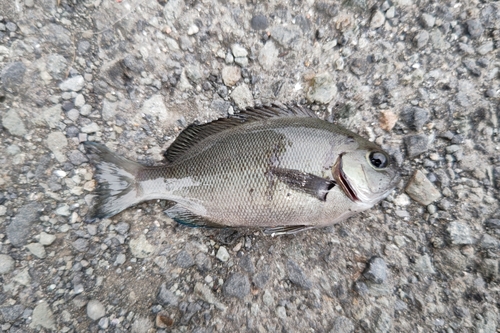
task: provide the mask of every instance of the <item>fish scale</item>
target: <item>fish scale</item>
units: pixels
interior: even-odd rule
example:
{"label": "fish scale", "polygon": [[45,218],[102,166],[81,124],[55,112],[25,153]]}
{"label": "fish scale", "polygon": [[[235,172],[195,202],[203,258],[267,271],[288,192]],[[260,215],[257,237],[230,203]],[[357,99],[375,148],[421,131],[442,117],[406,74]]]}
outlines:
{"label": "fish scale", "polygon": [[[380,147],[345,129],[295,109],[274,106],[273,108],[249,110],[237,119],[221,120],[208,124],[189,127],[182,133],[166,154],[168,163],[153,167],[146,167],[116,156],[105,147],[94,143],[86,144],[91,159],[96,167],[101,195],[96,206],[95,217],[109,217],[128,207],[146,200],[161,199],[172,201],[176,204],[165,212],[179,222],[195,225],[240,227],[305,228],[329,225],[372,206],[372,198],[363,198],[368,183],[376,202],[385,197],[394,186],[399,176],[395,165],[383,170],[375,170],[367,156],[373,151],[382,152]],[[116,167],[116,174],[129,174],[127,203],[118,196],[106,197],[111,177],[108,169],[113,162]],[[352,173],[364,179],[348,179]],[[383,185],[378,184],[371,177],[382,179]],[[352,165],[348,170],[342,165]],[[103,168],[103,163],[107,163],[108,168]],[[125,166],[119,163],[126,160]],[[219,123],[222,130],[217,131]],[[136,193],[134,199],[130,193]]]}

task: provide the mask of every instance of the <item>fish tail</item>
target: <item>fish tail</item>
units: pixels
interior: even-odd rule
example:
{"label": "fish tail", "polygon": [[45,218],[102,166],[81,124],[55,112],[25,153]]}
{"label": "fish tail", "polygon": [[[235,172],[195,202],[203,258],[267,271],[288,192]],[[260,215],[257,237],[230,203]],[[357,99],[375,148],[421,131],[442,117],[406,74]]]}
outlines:
{"label": "fish tail", "polygon": [[95,191],[97,195],[94,199],[94,204],[86,219],[89,223],[97,218],[102,219],[110,217],[141,201],[141,195],[137,185],[136,177],[140,171],[145,167],[138,163],[131,161],[119,156],[110,150],[104,145],[93,142],[83,142],[84,146],[89,158],[95,169],[95,173],[94,177],[97,182],[97,187]]}

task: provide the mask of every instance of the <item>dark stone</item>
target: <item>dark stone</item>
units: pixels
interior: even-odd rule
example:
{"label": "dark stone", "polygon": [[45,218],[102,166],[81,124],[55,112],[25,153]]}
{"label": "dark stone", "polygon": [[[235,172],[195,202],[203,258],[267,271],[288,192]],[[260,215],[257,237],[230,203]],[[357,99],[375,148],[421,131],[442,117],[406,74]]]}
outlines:
{"label": "dark stone", "polygon": [[255,272],[255,268],[250,256],[248,255],[244,256],[243,256],[240,261],[239,264],[246,272],[252,274]]}
{"label": "dark stone", "polygon": [[129,69],[137,73],[139,73],[144,70],[144,66],[142,62],[140,61],[135,57],[132,55],[128,54],[124,57],[123,61],[124,65]]}
{"label": "dark stone", "polygon": [[268,21],[266,16],[258,14],[258,15],[253,16],[251,20],[251,25],[252,29],[257,30],[263,30],[267,29],[268,25]]}
{"label": "dark stone", "polygon": [[68,158],[71,163],[76,166],[80,165],[86,162],[88,162],[88,158],[81,152],[78,150],[72,150],[72,151],[68,153]]}
{"label": "dark stone", "polygon": [[19,209],[17,215],[13,218],[12,222],[8,225],[6,229],[7,237],[13,246],[18,247],[25,245],[30,235],[32,224],[37,221],[41,211],[43,207],[40,203],[36,202],[30,202]]}
{"label": "dark stone", "polygon": [[87,41],[87,40],[83,40],[79,42],[77,47],[78,53],[82,55],[87,54],[91,46],[90,42]]}
{"label": "dark stone", "polygon": [[193,303],[189,303],[185,309],[185,311],[180,321],[180,325],[187,325],[191,319],[196,313],[202,309],[201,305],[195,302],[191,302]]}
{"label": "dark stone", "polygon": [[492,229],[500,229],[500,219],[489,219],[484,222],[485,227]]}
{"label": "dark stone", "polygon": [[378,257],[372,257],[369,262],[368,265],[363,273],[363,276],[370,281],[377,284],[381,284],[384,283],[387,277],[387,266],[385,262],[382,258]]}
{"label": "dark stone", "polygon": [[411,158],[415,157],[427,151],[428,149],[428,140],[427,136],[423,135],[411,135],[404,138],[404,141],[408,157]]}
{"label": "dark stone", "polygon": [[462,62],[467,69],[475,76],[481,76],[481,70],[478,66],[474,60],[470,59],[464,59]]}
{"label": "dark stone", "polygon": [[24,306],[23,306],[19,304],[18,305],[8,306],[9,307],[0,308],[0,312],[5,322],[13,323],[14,322],[23,314],[24,310]]}
{"label": "dark stone", "polygon": [[265,267],[263,270],[255,274],[252,279],[253,283],[257,288],[262,289],[265,287],[271,276],[271,274],[269,270],[269,267]]}
{"label": "dark stone", "polygon": [[176,306],[180,303],[178,297],[169,290],[166,288],[166,284],[164,282],[160,287],[159,294],[158,292],[157,299],[158,303],[164,306]]}
{"label": "dark stone", "polygon": [[77,137],[79,133],[79,129],[75,126],[70,126],[66,128],[66,136],[69,137]]}
{"label": "dark stone", "polygon": [[176,258],[176,262],[179,267],[184,268],[188,268],[194,265],[195,261],[194,263],[193,257],[185,250],[183,250],[179,252]]}
{"label": "dark stone", "polygon": [[312,287],[312,283],[311,282],[304,272],[300,266],[293,261],[289,259],[287,262],[287,271],[289,280],[294,284],[299,287],[307,290],[311,288]]}
{"label": "dark stone", "polygon": [[130,227],[128,223],[124,222],[120,222],[115,226],[115,230],[120,234],[123,235],[127,233]]}
{"label": "dark stone", "polygon": [[209,257],[203,253],[201,253],[201,252],[197,254],[195,258],[195,263],[198,269],[199,270],[203,272],[207,272],[211,270],[212,269],[212,265],[211,261]]}
{"label": "dark stone", "polygon": [[478,19],[472,19],[468,21],[467,22],[467,28],[470,36],[475,39],[480,37],[482,34],[484,30],[484,29],[481,23]]}
{"label": "dark stone", "polygon": [[71,101],[65,101],[64,103],[63,101],[62,107],[65,112],[66,110],[66,112],[71,110],[75,108],[74,103]]}
{"label": "dark stone", "polygon": [[410,129],[420,131],[423,126],[429,119],[429,112],[423,108],[408,106],[403,108],[402,112],[400,114],[400,118]]}
{"label": "dark stone", "polygon": [[357,58],[353,59],[350,65],[350,68],[353,73],[357,75],[362,75],[366,73],[367,66],[367,62],[364,59],[360,58]]}
{"label": "dark stone", "polygon": [[236,297],[242,300],[250,291],[250,284],[247,275],[239,273],[234,273],[228,277],[223,286],[223,291],[225,296]]}
{"label": "dark stone", "polygon": [[13,62],[13,63],[6,65],[1,72],[0,79],[1,77],[2,85],[3,89],[11,93],[18,93],[20,86],[23,82],[24,77],[26,70],[25,65],[21,62]]}

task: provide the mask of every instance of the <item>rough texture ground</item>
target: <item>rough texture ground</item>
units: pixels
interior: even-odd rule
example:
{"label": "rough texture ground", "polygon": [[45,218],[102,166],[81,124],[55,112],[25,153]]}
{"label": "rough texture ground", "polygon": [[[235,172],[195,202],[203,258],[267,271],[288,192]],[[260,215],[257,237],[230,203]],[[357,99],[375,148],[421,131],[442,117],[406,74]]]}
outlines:
{"label": "rough texture ground", "polygon": [[[0,330],[7,332],[409,332],[496,332],[499,325],[500,184],[499,101],[500,4],[475,1],[392,1],[352,0],[339,2],[306,0],[276,1],[159,0],[131,1],[24,0],[0,2]],[[307,104],[322,117],[341,124],[386,147],[402,165],[404,179],[392,195],[371,210],[332,227],[274,239],[255,231],[191,229],[176,224],[162,213],[165,202],[151,202],[134,207],[109,220],[87,225],[84,220],[94,184],[81,141],[102,141],[126,157],[146,163],[161,162],[161,153],[190,122],[207,122],[250,105],[275,101]]]}

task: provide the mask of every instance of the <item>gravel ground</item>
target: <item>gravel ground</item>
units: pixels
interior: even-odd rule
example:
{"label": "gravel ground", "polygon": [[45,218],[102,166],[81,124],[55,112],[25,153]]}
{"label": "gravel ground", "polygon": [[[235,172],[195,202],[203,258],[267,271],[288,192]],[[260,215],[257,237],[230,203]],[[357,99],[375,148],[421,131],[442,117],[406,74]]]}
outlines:
{"label": "gravel ground", "polygon": [[[498,332],[500,300],[500,197],[499,88],[500,4],[477,1],[395,1],[347,0],[334,4],[330,1],[147,0],[143,1],[74,0],[0,1],[0,331],[5,332],[383,332]],[[254,230],[219,230],[188,228],[177,224],[162,214],[165,202],[149,202],[130,209],[113,218],[87,225],[85,218],[95,184],[81,142],[88,140],[103,142],[126,157],[149,164],[161,162],[161,154],[181,130],[194,121],[207,122],[246,107],[275,101],[304,103],[326,119],[332,120],[378,143],[395,155],[402,166],[403,179],[396,190],[377,207],[330,228],[273,238]]]}

